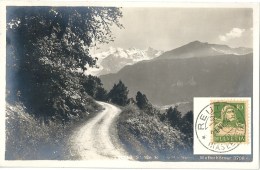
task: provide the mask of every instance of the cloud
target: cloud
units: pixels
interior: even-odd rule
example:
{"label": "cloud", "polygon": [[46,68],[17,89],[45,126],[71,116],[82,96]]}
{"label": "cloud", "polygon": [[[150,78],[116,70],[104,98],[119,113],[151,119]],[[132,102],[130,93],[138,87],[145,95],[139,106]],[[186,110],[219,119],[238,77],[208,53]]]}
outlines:
{"label": "cloud", "polygon": [[242,35],[245,31],[245,29],[235,28],[232,29],[232,30],[224,35],[219,35],[219,39],[222,41],[228,41],[228,40],[241,37]]}

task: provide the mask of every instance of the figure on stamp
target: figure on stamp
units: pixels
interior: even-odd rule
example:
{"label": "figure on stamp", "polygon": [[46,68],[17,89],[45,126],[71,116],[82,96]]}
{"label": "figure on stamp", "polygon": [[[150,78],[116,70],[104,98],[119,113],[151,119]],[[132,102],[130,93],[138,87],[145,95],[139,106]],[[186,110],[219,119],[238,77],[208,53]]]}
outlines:
{"label": "figure on stamp", "polygon": [[232,105],[230,105],[228,104],[223,107],[221,111],[221,117],[220,119],[216,118],[215,121],[214,130],[215,128],[215,133],[219,135],[240,135],[245,133],[245,124],[239,121],[237,117],[239,116],[237,114],[239,113],[236,108]]}

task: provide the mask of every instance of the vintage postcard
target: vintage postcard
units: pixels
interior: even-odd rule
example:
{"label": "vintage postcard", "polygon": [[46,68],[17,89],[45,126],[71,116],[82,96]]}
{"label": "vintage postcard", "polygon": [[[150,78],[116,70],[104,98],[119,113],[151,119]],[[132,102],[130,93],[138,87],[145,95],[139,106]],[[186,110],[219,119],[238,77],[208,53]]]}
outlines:
{"label": "vintage postcard", "polygon": [[1,8],[1,79],[1,133],[0,167],[76,167],[99,168],[209,168],[255,169],[259,168],[259,16],[259,3],[181,3],[152,1],[148,2],[112,1],[34,1],[1,1]]}

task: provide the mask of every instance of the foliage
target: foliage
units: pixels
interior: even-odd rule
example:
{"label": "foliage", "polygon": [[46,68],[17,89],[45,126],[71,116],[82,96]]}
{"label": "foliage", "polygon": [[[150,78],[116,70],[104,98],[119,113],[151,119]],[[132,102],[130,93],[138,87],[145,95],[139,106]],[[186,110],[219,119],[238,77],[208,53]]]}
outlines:
{"label": "foliage", "polygon": [[192,152],[193,142],[193,112],[191,111],[187,112],[182,118],[182,119],[180,127],[181,130],[186,136],[185,140],[187,141],[187,144],[189,144],[189,151]]}
{"label": "foliage", "polygon": [[107,91],[103,88],[103,84],[102,84],[100,79],[98,77],[90,75],[86,76],[83,76],[83,80],[82,80],[83,82],[82,83],[85,90],[88,94],[97,100],[104,101],[108,100],[107,99]]}
{"label": "foliage", "polygon": [[137,106],[141,109],[144,109],[148,104],[148,100],[145,94],[143,94],[139,91],[138,90],[136,97],[136,102]]}
{"label": "foliage", "polygon": [[123,106],[127,105],[128,101],[128,92],[129,92],[127,88],[123,83],[121,80],[117,83],[119,84],[114,84],[113,88],[112,88],[108,94],[108,97],[111,101],[112,102],[121,106]]}
{"label": "foliage", "polygon": [[193,113],[194,112],[190,111],[182,117],[180,111],[178,111],[177,107],[171,107],[167,109],[165,113],[162,113],[151,104],[148,100],[145,94],[138,92],[136,96],[136,105],[131,104],[124,108],[120,116],[118,123],[119,136],[121,140],[125,146],[125,149],[137,159],[140,160],[183,160],[188,159],[192,155],[193,141]]}
{"label": "foliage", "polygon": [[[39,52],[46,53],[55,53],[66,55],[66,62],[62,60],[61,64],[75,69],[79,68],[86,69],[86,64],[93,66],[96,60],[92,58],[89,53],[89,47],[93,45],[93,41],[103,43],[107,43],[113,39],[109,26],[115,24],[120,27],[123,26],[119,23],[119,19],[122,15],[121,11],[117,8],[109,7],[8,7],[7,11],[8,35],[12,43],[15,43],[16,49],[20,56],[19,60],[33,60],[33,58],[37,58],[40,56],[30,55],[34,51],[33,47],[40,41],[45,39],[52,41],[51,38],[55,37],[60,44],[61,49],[55,48],[47,50],[43,46]],[[58,57],[53,54],[46,57]],[[11,40],[15,37],[15,42]],[[24,64],[27,62],[20,61]],[[13,36],[9,34],[13,32]],[[27,66],[28,65],[32,63],[27,63]],[[22,69],[28,69],[27,67]]]}
{"label": "foliage", "polygon": [[96,76],[88,75],[89,76],[85,76],[83,79],[83,82],[82,83],[85,90],[90,96],[94,97],[96,93],[98,87],[102,86],[101,80],[97,77]]}
{"label": "foliage", "polygon": [[193,124],[193,111],[189,111],[183,116],[183,120],[186,122],[190,122],[188,123]]}
{"label": "foliage", "polygon": [[84,102],[88,99],[80,82],[80,74],[75,72],[79,68],[83,71],[87,69],[87,66],[92,67],[96,64],[96,59],[91,57],[89,53],[89,48],[97,42],[102,43],[106,43],[114,39],[109,28],[114,24],[121,28],[123,26],[119,23],[119,19],[122,15],[120,9],[109,7],[7,7],[7,50],[7,82],[8,100],[16,99],[19,92],[19,97],[33,113],[47,117],[58,117],[68,119],[71,115],[76,116],[81,112],[85,112],[89,111],[84,107]]}
{"label": "foliage", "polygon": [[95,95],[95,99],[101,101],[107,101],[107,95],[108,95],[106,90],[102,87],[98,87]]}
{"label": "foliage", "polygon": [[74,129],[78,127],[88,119],[95,115],[97,111],[96,109],[102,109],[100,108],[90,108],[96,105],[91,99],[85,103],[92,114],[85,114],[84,117],[73,117],[70,121],[65,124],[61,124],[59,119],[54,120],[50,120],[44,121],[42,117],[37,118],[36,116],[29,114],[26,110],[28,109],[20,102],[12,104],[7,102],[6,105],[6,149],[5,156],[6,160],[45,160],[43,159],[52,160],[65,160],[78,159],[77,153],[71,146],[70,141],[70,136]]}
{"label": "foliage", "polygon": [[68,133],[66,133],[68,130],[68,124],[65,126],[61,126],[61,124],[57,124],[49,121],[48,125],[35,118],[34,116],[30,115],[25,111],[26,109],[21,103],[17,103],[13,105],[7,103],[6,110],[6,147],[5,158],[8,160],[14,160],[51,159],[65,159],[66,156],[69,156],[68,151],[65,146],[64,140],[63,139],[67,137]]}
{"label": "foliage", "polygon": [[136,102],[134,98],[132,97],[129,98],[127,103],[129,104],[127,105],[132,105],[132,104],[136,105]]}
{"label": "foliage", "polygon": [[186,154],[185,152],[188,146],[185,140],[185,134],[182,134],[180,130],[171,126],[170,122],[166,122],[161,121],[158,114],[147,113],[147,110],[141,110],[133,105],[125,107],[121,114],[120,114],[118,126],[119,136],[124,145],[126,150],[135,158],[138,160],[162,160],[160,161],[175,160],[182,159]]}
{"label": "foliage", "polygon": [[173,127],[179,127],[181,123],[181,112],[178,111],[177,107],[172,108],[171,106],[170,108],[166,110],[166,116],[170,123]]}
{"label": "foliage", "polygon": [[137,107],[145,112],[149,115],[153,116],[154,115],[160,115],[160,111],[158,110],[150,103],[145,94],[143,94],[139,91],[138,91],[136,96],[136,100],[135,105],[136,103]]}

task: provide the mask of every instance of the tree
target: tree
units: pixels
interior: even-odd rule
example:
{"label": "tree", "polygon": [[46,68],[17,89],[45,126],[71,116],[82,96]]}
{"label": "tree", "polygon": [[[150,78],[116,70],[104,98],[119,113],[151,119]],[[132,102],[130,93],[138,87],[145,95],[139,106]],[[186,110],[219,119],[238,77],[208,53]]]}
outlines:
{"label": "tree", "polygon": [[194,112],[190,111],[188,112],[182,117],[182,121],[180,122],[182,122],[180,126],[180,129],[183,134],[185,134],[184,140],[182,140],[186,143],[187,149],[186,147],[187,153],[192,153],[193,147],[193,113]]}
{"label": "tree", "polygon": [[[35,113],[41,115],[52,116],[58,114],[64,114],[65,117],[72,110],[79,109],[84,111],[82,104],[78,101],[82,100],[83,94],[79,93],[83,87],[79,84],[79,80],[74,73],[79,67],[84,72],[89,67],[93,67],[97,60],[91,56],[89,52],[90,47],[97,43],[107,43],[113,39],[110,28],[114,24],[121,28],[123,27],[119,22],[119,18],[123,16],[119,8],[107,7],[7,7],[7,43],[8,47],[7,56],[7,87],[10,92],[10,96],[15,96],[18,91],[21,95],[21,100]],[[77,95],[71,95],[74,91]],[[10,86],[13,82],[15,80],[14,85]]]}
{"label": "tree", "polygon": [[99,78],[95,76],[90,75],[86,76],[83,76],[82,79],[82,84],[84,88],[85,92],[86,92],[91,96],[97,100],[106,101],[107,101],[107,92],[103,87],[103,85],[100,79],[101,78]]}
{"label": "tree", "polygon": [[83,79],[83,86],[85,90],[90,96],[94,97],[97,92],[97,89],[103,85],[101,82],[101,81],[98,77],[90,75],[86,76]]}
{"label": "tree", "polygon": [[181,122],[181,112],[178,111],[177,107],[172,108],[171,106],[168,110],[167,108],[166,115],[167,119],[168,119],[173,127],[178,127],[179,129]]}
{"label": "tree", "polygon": [[128,91],[126,86],[125,86],[121,80],[120,80],[118,84],[114,84],[113,88],[112,88],[108,94],[108,98],[114,103],[119,105],[124,106],[128,103],[128,95],[129,91]]}
{"label": "tree", "polygon": [[139,91],[138,90],[136,97],[136,102],[137,106],[141,109],[144,109],[148,104],[148,100],[145,94],[143,94]]}
{"label": "tree", "polygon": [[98,87],[95,95],[95,99],[98,100],[103,101],[107,101],[107,91],[102,87]]}
{"label": "tree", "polygon": [[182,132],[190,137],[193,136],[193,113],[194,112],[190,111],[188,112],[184,115],[182,119],[182,123],[181,128]]}
{"label": "tree", "polygon": [[191,124],[193,124],[193,111],[189,111],[183,116],[182,120],[183,118],[183,121],[188,122]]}

